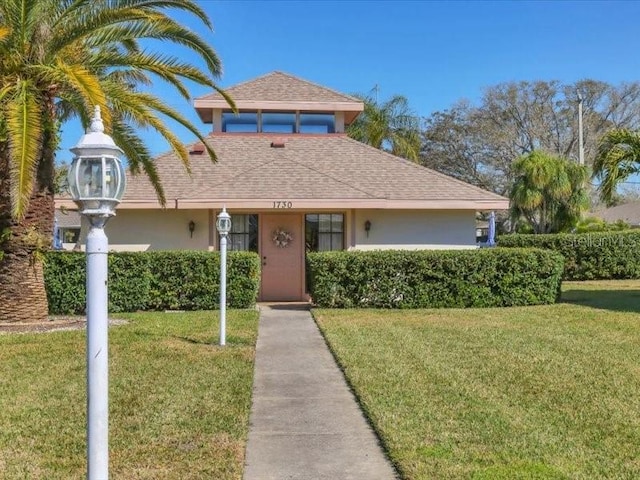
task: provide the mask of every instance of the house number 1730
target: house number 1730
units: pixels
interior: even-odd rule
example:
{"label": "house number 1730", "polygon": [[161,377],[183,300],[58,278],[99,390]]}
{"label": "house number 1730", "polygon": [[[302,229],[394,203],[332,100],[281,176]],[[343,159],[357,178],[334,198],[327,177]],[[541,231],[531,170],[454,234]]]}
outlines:
{"label": "house number 1730", "polygon": [[276,209],[287,209],[292,208],[292,202],[290,201],[273,201],[273,208]]}

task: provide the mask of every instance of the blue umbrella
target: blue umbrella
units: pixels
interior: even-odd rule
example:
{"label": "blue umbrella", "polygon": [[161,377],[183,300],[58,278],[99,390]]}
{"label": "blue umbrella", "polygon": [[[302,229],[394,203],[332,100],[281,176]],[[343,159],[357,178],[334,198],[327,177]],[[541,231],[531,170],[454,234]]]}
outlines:
{"label": "blue umbrella", "polygon": [[57,217],[54,217],[53,238],[53,249],[56,250],[60,250],[63,248],[61,236],[61,232],[58,226],[58,224]]}
{"label": "blue umbrella", "polygon": [[490,246],[495,246],[496,243],[495,240],[496,227],[495,222],[495,213],[496,212],[492,211],[489,217],[488,232],[487,245]]}

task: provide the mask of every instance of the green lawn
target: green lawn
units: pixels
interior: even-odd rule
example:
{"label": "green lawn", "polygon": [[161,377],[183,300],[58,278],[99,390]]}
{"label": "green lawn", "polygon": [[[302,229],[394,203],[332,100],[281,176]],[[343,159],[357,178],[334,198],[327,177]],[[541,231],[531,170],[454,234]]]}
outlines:
{"label": "green lawn", "polygon": [[549,306],[496,309],[385,311],[375,310],[314,310],[314,314],[360,401],[404,479],[640,479],[640,281],[566,283],[562,303]]}
{"label": "green lawn", "polygon": [[[118,318],[129,319],[129,324],[110,328],[110,470],[112,479],[241,479],[250,404],[258,313],[254,311],[229,311],[227,322],[227,348],[211,345],[217,341],[218,312],[118,314]],[[85,477],[86,467],[85,436],[86,394],[85,331],[0,335],[0,479],[80,479]]]}

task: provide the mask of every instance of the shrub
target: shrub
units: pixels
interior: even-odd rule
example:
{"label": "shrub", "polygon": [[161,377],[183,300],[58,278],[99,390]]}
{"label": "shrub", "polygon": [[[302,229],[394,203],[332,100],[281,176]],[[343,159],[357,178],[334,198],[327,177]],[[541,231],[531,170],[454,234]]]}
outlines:
{"label": "shrub", "polygon": [[592,232],[615,231],[621,231],[630,229],[630,225],[622,220],[618,220],[612,223],[608,223],[603,219],[596,217],[585,217],[577,223],[572,233],[587,233]]}
{"label": "shrub", "polygon": [[[156,310],[174,309],[189,310],[210,309],[219,308],[219,286],[220,258],[218,252],[208,252],[188,251],[172,252],[148,252],[152,277],[149,299],[149,308]],[[227,267],[227,304],[233,308],[248,308],[255,304],[258,292],[260,277],[260,260],[256,254],[248,252],[228,252]]]}
{"label": "shrub", "polygon": [[542,304],[555,302],[559,296],[563,259],[558,253],[536,249],[512,249],[495,248],[478,250],[440,251],[427,250],[413,251],[383,250],[377,251],[349,251],[309,253],[307,257],[310,293],[315,303],[321,307],[429,308],[436,307],[485,307]]}
{"label": "shrub", "polygon": [[[172,251],[168,252],[113,252],[109,254],[109,310],[113,312],[174,309],[189,310],[219,308],[219,252]],[[85,310],[86,259],[83,253],[49,251],[45,263],[45,281],[51,314],[82,314]],[[228,306],[232,308],[248,308],[254,304],[258,293],[260,274],[260,262],[257,254],[246,252],[228,252],[227,289]]]}
{"label": "shrub", "polygon": [[147,256],[138,252],[120,252],[116,254],[108,254],[109,274],[109,312],[128,312],[140,310],[144,310],[147,306],[150,287],[151,273],[149,269],[149,261]]}
{"label": "shrub", "polygon": [[219,255],[208,252],[200,252],[192,251],[180,252],[169,251],[165,252],[147,252],[152,276],[148,305],[150,310],[196,310],[213,309],[218,305],[219,287]]}
{"label": "shrub", "polygon": [[[86,258],[84,253],[51,251],[47,254],[44,267],[45,281],[50,313],[55,314],[80,314],[85,312],[86,300]],[[145,309],[149,291],[149,282],[150,278],[147,259],[143,254],[131,252],[121,252],[108,255],[109,273],[109,302],[108,307],[110,312],[120,312],[141,310]]]}
{"label": "shrub", "polygon": [[44,265],[45,286],[49,305],[49,313],[54,314],[84,314],[86,302],[86,262],[85,255],[81,253],[69,252],[51,251],[46,254]]}
{"label": "shrub", "polygon": [[640,278],[640,231],[631,230],[616,232],[597,232],[574,234],[520,235],[521,234],[499,236],[499,246],[504,247],[532,247],[548,249],[558,252],[565,258],[565,262],[563,280],[621,279]]}

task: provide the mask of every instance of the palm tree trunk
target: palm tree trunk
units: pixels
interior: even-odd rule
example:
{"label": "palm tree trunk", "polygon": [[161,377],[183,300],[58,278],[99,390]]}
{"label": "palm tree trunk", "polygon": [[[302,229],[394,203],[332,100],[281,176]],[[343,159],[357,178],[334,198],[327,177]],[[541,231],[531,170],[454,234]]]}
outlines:
{"label": "palm tree trunk", "polygon": [[5,253],[0,268],[0,323],[23,322],[41,322],[47,320],[48,306],[44,282],[42,261],[36,259],[28,251],[24,250],[19,253]]}
{"label": "palm tree trunk", "polygon": [[51,247],[54,213],[53,183],[54,175],[53,148],[44,148],[35,181],[35,186],[26,215],[22,219],[16,220],[11,215],[9,164],[7,152],[0,147],[0,233],[5,232],[6,238],[1,246],[4,254],[0,262],[0,323],[19,322],[39,322],[48,320],[48,305],[43,274],[43,253]]}

